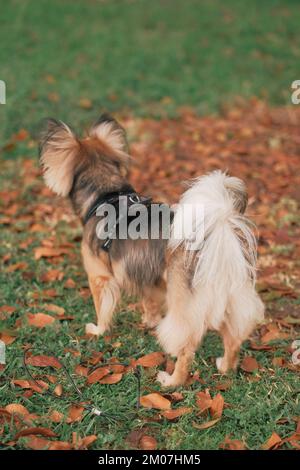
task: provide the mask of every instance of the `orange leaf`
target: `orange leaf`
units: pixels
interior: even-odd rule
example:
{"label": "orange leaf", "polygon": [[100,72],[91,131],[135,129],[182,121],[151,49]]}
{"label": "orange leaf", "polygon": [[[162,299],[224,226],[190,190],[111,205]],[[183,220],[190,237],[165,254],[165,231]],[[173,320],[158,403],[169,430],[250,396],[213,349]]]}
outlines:
{"label": "orange leaf", "polygon": [[139,358],[136,362],[137,365],[140,365],[147,368],[148,367],[152,367],[161,365],[164,361],[164,357],[163,353],[159,352],[155,352],[151,353]]}
{"label": "orange leaf", "polygon": [[67,420],[67,423],[71,423],[79,421],[82,419],[82,416],[84,409],[82,406],[76,405],[71,405],[69,409]]}
{"label": "orange leaf", "polygon": [[273,448],[278,447],[281,443],[282,441],[279,435],[275,432],[273,432],[269,439],[263,444],[261,448],[264,450],[269,450]]}
{"label": "orange leaf", "polygon": [[29,414],[28,410],[22,405],[21,404],[13,403],[6,406],[5,409],[7,411],[11,414],[15,414],[24,416]]}
{"label": "orange leaf", "polygon": [[259,364],[257,362],[255,358],[249,356],[245,356],[247,357],[244,357],[240,367],[243,371],[248,372],[250,373],[259,368]]}
{"label": "orange leaf", "polygon": [[145,435],[141,437],[139,444],[140,449],[145,450],[155,450],[157,447],[157,443],[156,439],[150,436]]}
{"label": "orange leaf", "polygon": [[91,436],[87,436],[79,440],[78,444],[77,442],[77,447],[80,449],[86,449],[90,446],[97,440],[97,436],[95,435],[89,435]]}
{"label": "orange leaf", "polygon": [[34,427],[30,428],[24,429],[20,431],[15,435],[15,439],[19,439],[21,437],[29,435],[40,435],[44,437],[56,437],[56,435],[51,429],[43,427]]}
{"label": "orange leaf", "polygon": [[12,336],[3,332],[4,333],[0,333],[0,337],[1,341],[2,341],[6,344],[4,345],[9,345],[13,343],[16,339],[16,337],[14,336]]}
{"label": "orange leaf", "polygon": [[44,450],[48,449],[51,443],[51,441],[47,439],[40,437],[36,436],[32,436],[25,440],[25,443],[26,447],[27,447],[34,450]]}
{"label": "orange leaf", "polygon": [[54,357],[53,356],[39,355],[35,355],[37,356],[32,356],[26,357],[26,364],[39,367],[52,367],[58,369],[60,369],[62,366],[58,360]]}
{"label": "orange leaf", "polygon": [[63,389],[61,384],[59,384],[55,386],[54,391],[55,395],[57,396],[61,396],[63,392]]}
{"label": "orange leaf", "polygon": [[244,442],[241,441],[236,439],[232,440],[228,437],[226,437],[223,443],[220,444],[220,448],[226,450],[245,450],[246,448]]}
{"label": "orange leaf", "polygon": [[210,406],[210,411],[212,418],[216,419],[217,418],[221,418],[223,410],[224,404],[224,400],[223,396],[219,393],[213,398],[211,405]]}
{"label": "orange leaf", "polygon": [[53,323],[55,320],[56,319],[51,316],[43,313],[38,313],[34,314],[28,313],[27,316],[28,323],[32,326],[34,326],[38,328],[42,328],[48,325]]}
{"label": "orange leaf", "polygon": [[112,374],[107,376],[100,380],[99,379],[99,383],[104,384],[115,384],[121,381],[123,374],[121,373],[114,373]]}
{"label": "orange leaf", "polygon": [[58,410],[53,410],[50,415],[49,417],[51,421],[56,422],[54,423],[58,423],[61,422],[63,418],[63,414],[57,411]]}
{"label": "orange leaf", "polygon": [[198,392],[196,395],[196,405],[200,408],[201,412],[203,412],[208,409],[209,409],[212,403],[212,399],[208,391],[204,392]]}
{"label": "orange leaf", "polygon": [[89,384],[93,384],[97,382],[104,377],[110,373],[110,369],[107,367],[101,367],[96,369],[95,369],[92,373],[88,375],[87,379],[87,383]]}
{"label": "orange leaf", "polygon": [[68,249],[63,247],[59,248],[49,247],[45,246],[41,246],[41,247],[36,248],[34,254],[36,260],[38,260],[43,257],[55,257],[60,256],[63,254],[68,254],[69,250]]}
{"label": "orange leaf", "polygon": [[191,412],[192,410],[192,408],[188,407],[182,407],[172,410],[167,410],[163,412],[162,413],[162,414],[165,418],[169,420],[173,420],[186,414]]}
{"label": "orange leaf", "polygon": [[62,307],[52,304],[45,304],[44,307],[46,310],[51,312],[55,313],[60,316],[64,315],[65,311],[66,310]]}
{"label": "orange leaf", "polygon": [[88,368],[83,366],[79,364],[75,368],[75,373],[80,376],[85,376],[85,378],[88,374]]}
{"label": "orange leaf", "polygon": [[160,394],[155,392],[141,397],[140,402],[143,407],[149,408],[153,408],[161,410],[169,410],[171,407],[171,401],[165,398]]}
{"label": "orange leaf", "polygon": [[202,430],[209,428],[213,426],[219,421],[220,421],[220,418],[212,420],[199,424],[195,422],[192,423],[193,427],[197,429]]}

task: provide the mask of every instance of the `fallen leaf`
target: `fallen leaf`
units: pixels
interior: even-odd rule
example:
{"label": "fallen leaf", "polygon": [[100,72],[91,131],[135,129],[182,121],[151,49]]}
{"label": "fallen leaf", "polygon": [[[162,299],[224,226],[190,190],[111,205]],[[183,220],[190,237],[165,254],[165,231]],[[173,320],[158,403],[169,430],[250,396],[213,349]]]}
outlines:
{"label": "fallen leaf", "polygon": [[180,408],[167,410],[163,412],[162,413],[162,414],[165,418],[169,420],[173,420],[178,418],[192,411],[192,408],[188,407],[182,407]]}
{"label": "fallen leaf", "polygon": [[51,429],[43,427],[30,427],[32,428],[27,428],[20,431],[16,434],[14,439],[18,439],[21,437],[31,435],[40,435],[44,437],[56,437],[56,435]]}
{"label": "fallen leaf", "polygon": [[63,389],[63,388],[61,384],[57,384],[59,385],[56,385],[54,389],[54,393],[55,395],[60,397],[61,395],[62,397]]}
{"label": "fallen leaf", "polygon": [[55,422],[56,423],[60,423],[62,420],[64,416],[64,415],[56,410],[53,410],[50,415],[49,417],[51,421]]}
{"label": "fallen leaf", "polygon": [[60,362],[56,358],[52,356],[41,355],[37,355],[35,356],[27,356],[26,359],[26,364],[39,367],[52,367],[56,369],[60,369],[62,366]]}
{"label": "fallen leaf", "polygon": [[80,439],[79,440],[77,443],[77,448],[80,449],[86,449],[92,445],[97,439],[97,436],[95,435],[91,435]]}
{"label": "fallen leaf", "polygon": [[269,439],[261,446],[261,449],[265,450],[269,450],[275,448],[276,448],[280,445],[282,441],[279,435],[275,432],[273,432]]}
{"label": "fallen leaf", "polygon": [[29,414],[29,411],[23,405],[16,403],[11,403],[13,404],[8,404],[5,408],[5,410],[11,414],[15,414],[25,416]]}
{"label": "fallen leaf", "polygon": [[49,247],[45,246],[41,246],[41,247],[36,248],[34,252],[35,259],[38,260],[43,257],[57,257],[62,255],[63,254],[68,254],[69,250],[68,249],[63,247],[59,248]]}
{"label": "fallen leaf", "polygon": [[163,353],[159,352],[154,352],[139,358],[136,362],[136,364],[142,366],[146,368],[148,367],[152,367],[161,365],[164,361],[165,360],[164,355]]}
{"label": "fallen leaf", "polygon": [[250,373],[258,369],[259,367],[258,363],[257,363],[256,359],[250,356],[245,356],[242,361],[241,366],[240,366],[243,371]]}
{"label": "fallen leaf", "polygon": [[71,405],[69,409],[68,416],[66,421],[67,423],[71,423],[81,421],[84,409],[82,406],[78,405]]}
{"label": "fallen leaf", "polygon": [[161,410],[169,410],[171,407],[171,401],[165,398],[160,394],[155,392],[147,395],[142,396],[140,399],[140,404],[144,407],[149,408],[153,408]]}
{"label": "fallen leaf", "polygon": [[88,384],[92,384],[97,382],[104,377],[110,373],[110,369],[107,367],[100,367],[95,370],[90,374],[89,374],[87,378],[87,382]]}
{"label": "fallen leaf", "polygon": [[38,328],[43,328],[48,325],[52,324],[55,320],[55,318],[49,315],[42,313],[38,313],[34,314],[28,313],[27,318],[29,325],[34,326]]}
{"label": "fallen leaf", "polygon": [[207,429],[213,426],[218,422],[220,421],[220,418],[216,418],[218,419],[211,420],[200,424],[195,422],[192,423],[193,427],[197,429],[202,430]]}
{"label": "fallen leaf", "polygon": [[233,440],[228,437],[226,437],[224,441],[220,444],[220,448],[226,450],[245,450],[246,448],[245,444],[241,441],[236,439],[233,439]]}
{"label": "fallen leaf", "polygon": [[220,418],[221,418],[223,410],[224,404],[224,400],[223,396],[219,393],[213,398],[211,405],[210,406],[210,412],[213,419]]}
{"label": "fallen leaf", "polygon": [[198,392],[196,395],[196,404],[200,409],[201,412],[203,412],[208,409],[209,409],[212,403],[212,399],[208,391],[204,392]]}
{"label": "fallen leaf", "polygon": [[62,307],[52,304],[45,304],[43,307],[48,311],[55,313],[59,316],[61,316],[65,314],[65,309]]}
{"label": "fallen leaf", "polygon": [[139,445],[140,449],[145,450],[153,450],[157,449],[157,442],[155,438],[150,436],[145,435],[143,436],[142,436],[139,442]]}
{"label": "fallen leaf", "polygon": [[123,374],[121,373],[114,373],[110,375],[109,375],[98,381],[101,384],[115,384],[121,381],[123,376]]}

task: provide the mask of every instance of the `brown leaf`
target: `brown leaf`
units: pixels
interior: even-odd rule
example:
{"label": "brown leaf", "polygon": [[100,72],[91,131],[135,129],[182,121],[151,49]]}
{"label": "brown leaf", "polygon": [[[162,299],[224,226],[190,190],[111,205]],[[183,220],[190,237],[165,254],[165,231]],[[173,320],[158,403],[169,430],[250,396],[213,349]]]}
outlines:
{"label": "brown leaf", "polygon": [[192,423],[193,427],[197,429],[202,430],[207,429],[213,426],[218,422],[220,421],[220,418],[216,418],[218,419],[211,420],[200,424],[195,422]]}
{"label": "brown leaf", "polygon": [[109,375],[98,381],[99,383],[104,384],[115,384],[121,381],[123,376],[123,374],[121,373],[114,373],[110,375]]}
{"label": "brown leaf", "polygon": [[62,307],[52,304],[45,304],[44,307],[46,310],[57,314],[59,316],[61,316],[65,314],[65,309]]}
{"label": "brown leaf", "polygon": [[20,431],[16,434],[14,439],[18,439],[21,437],[31,435],[40,435],[44,437],[56,437],[56,435],[51,429],[43,427],[30,427],[32,428],[27,428]]}
{"label": "brown leaf", "polygon": [[250,356],[245,356],[242,361],[241,366],[240,366],[243,371],[250,373],[258,369],[259,367],[258,363],[257,363],[256,359]]}
{"label": "brown leaf", "polygon": [[5,333],[6,332],[2,332],[1,334],[0,332],[0,337],[1,341],[2,341],[6,344],[4,345],[9,345],[13,343],[16,339],[16,337]]}
{"label": "brown leaf", "polygon": [[29,325],[34,326],[38,328],[43,328],[48,325],[53,323],[55,320],[55,318],[49,315],[42,313],[38,313],[34,314],[28,313],[27,316],[27,320],[29,324]]}
{"label": "brown leaf", "polygon": [[88,375],[88,368],[83,366],[79,364],[75,368],[75,373],[80,376],[84,376],[87,377]]}
{"label": "brown leaf", "polygon": [[72,448],[72,444],[68,442],[64,441],[49,441],[50,445],[49,446],[49,450],[71,450]]}
{"label": "brown leaf", "polygon": [[81,421],[84,409],[82,406],[78,405],[71,405],[69,409],[68,416],[66,421],[67,423],[71,423]]}
{"label": "brown leaf", "polygon": [[173,420],[178,418],[192,411],[192,408],[188,407],[182,407],[180,408],[167,410],[163,412],[162,413],[162,414],[165,418],[169,420]]}
{"label": "brown leaf", "polygon": [[61,396],[63,392],[63,388],[61,384],[57,384],[59,385],[56,385],[54,389],[54,393],[55,395],[60,397]]}
{"label": "brown leaf", "polygon": [[219,393],[213,398],[211,405],[210,406],[210,412],[213,419],[220,418],[221,418],[223,410],[224,404],[224,400],[223,396]]}
{"label": "brown leaf", "polygon": [[56,410],[53,410],[50,415],[49,417],[51,421],[55,422],[56,423],[60,423],[62,420],[64,416],[64,415]]}
{"label": "brown leaf", "polygon": [[136,362],[137,365],[140,365],[146,368],[148,367],[152,367],[161,365],[164,361],[164,354],[160,352],[154,352],[139,358]]}
{"label": "brown leaf", "polygon": [[52,367],[56,369],[60,369],[62,366],[60,362],[54,357],[52,356],[41,355],[37,355],[35,356],[30,356],[26,357],[26,364],[39,367]]}
{"label": "brown leaf", "polygon": [[212,403],[212,399],[208,391],[204,392],[198,392],[196,395],[196,404],[200,409],[201,412],[203,412],[208,409],[209,409]]}
{"label": "brown leaf", "polygon": [[282,441],[279,435],[275,432],[273,432],[269,439],[261,446],[261,449],[266,450],[270,450],[270,449],[278,447],[281,443]]}
{"label": "brown leaf", "polygon": [[90,384],[96,383],[97,382],[104,377],[110,373],[110,369],[107,367],[100,367],[96,369],[95,369],[92,373],[88,375],[87,379],[87,383]]}
{"label": "brown leaf", "polygon": [[157,442],[155,438],[151,436],[149,436],[145,435],[141,437],[139,444],[140,449],[145,450],[153,450],[157,449]]}
{"label": "brown leaf", "polygon": [[63,254],[68,254],[69,252],[68,248],[62,247],[58,248],[43,246],[36,248],[34,252],[35,259],[38,260],[43,257],[57,257],[62,255]]}
{"label": "brown leaf", "polygon": [[226,450],[245,450],[246,448],[245,444],[241,441],[236,439],[231,440],[230,437],[226,437],[224,441],[220,444],[220,448]]}
{"label": "brown leaf", "polygon": [[91,436],[87,436],[81,439],[77,442],[77,448],[80,449],[86,449],[92,445],[97,439],[97,436],[95,435],[89,435]]}
{"label": "brown leaf", "polygon": [[44,450],[49,449],[51,442],[50,440],[40,437],[36,436],[32,436],[25,440],[25,446],[33,450]]}
{"label": "brown leaf", "polygon": [[142,396],[140,400],[140,404],[144,407],[149,408],[153,408],[161,410],[169,410],[171,407],[171,401],[165,398],[160,394],[155,392],[147,395]]}
{"label": "brown leaf", "polygon": [[15,414],[25,416],[29,414],[29,412],[23,405],[15,403],[11,403],[13,404],[8,404],[5,408],[5,410],[11,414]]}
{"label": "brown leaf", "polygon": [[28,266],[29,265],[25,262],[18,262],[18,263],[11,265],[7,268],[7,272],[9,272],[9,273],[21,270],[25,270]]}

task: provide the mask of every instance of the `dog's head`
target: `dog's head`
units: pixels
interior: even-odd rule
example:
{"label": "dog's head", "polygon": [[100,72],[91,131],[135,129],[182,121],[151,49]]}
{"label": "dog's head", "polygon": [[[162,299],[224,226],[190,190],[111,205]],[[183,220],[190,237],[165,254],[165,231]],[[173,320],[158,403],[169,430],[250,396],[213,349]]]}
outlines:
{"label": "dog's head", "polygon": [[66,123],[52,119],[48,119],[45,124],[40,139],[40,160],[45,181],[48,187],[60,196],[68,196],[74,188],[75,180],[79,186],[83,186],[83,182],[87,180],[87,172],[96,185],[101,185],[101,175],[105,187],[109,184],[105,179],[112,179],[118,175],[122,177],[126,176],[130,158],[127,152],[127,141],[125,131],[117,121],[108,115],[102,115],[89,131],[86,137],[79,139]]}

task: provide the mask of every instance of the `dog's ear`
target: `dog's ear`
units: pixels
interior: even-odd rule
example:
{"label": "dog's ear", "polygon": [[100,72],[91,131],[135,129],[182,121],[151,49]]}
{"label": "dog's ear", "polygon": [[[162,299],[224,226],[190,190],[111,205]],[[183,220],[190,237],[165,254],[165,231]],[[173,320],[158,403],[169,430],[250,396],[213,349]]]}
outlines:
{"label": "dog's ear", "polygon": [[128,144],[125,131],[123,127],[113,118],[107,114],[102,114],[90,130],[90,135],[98,139],[103,142],[111,148],[116,154],[122,155],[128,157]]}
{"label": "dog's ear", "polygon": [[67,196],[72,188],[75,167],[80,147],[79,142],[69,127],[61,121],[57,121],[53,119],[47,119],[40,137],[40,160],[43,171],[43,175],[47,186],[53,190],[57,194],[63,196]]}

